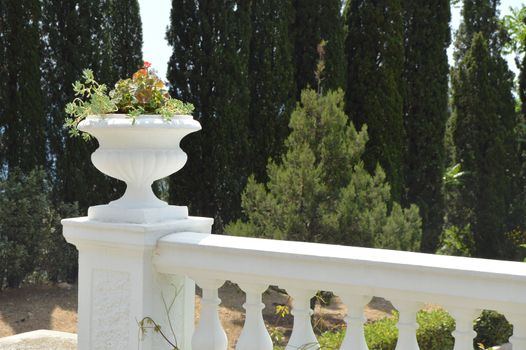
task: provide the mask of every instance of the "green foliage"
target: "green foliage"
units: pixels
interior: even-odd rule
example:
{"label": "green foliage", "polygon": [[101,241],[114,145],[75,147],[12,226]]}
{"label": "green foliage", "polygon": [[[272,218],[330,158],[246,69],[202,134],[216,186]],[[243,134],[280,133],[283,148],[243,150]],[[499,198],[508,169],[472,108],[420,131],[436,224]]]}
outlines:
{"label": "green foliage", "polygon": [[[250,160],[249,123],[250,96],[249,79],[249,62],[251,27],[250,13],[253,2],[229,0],[213,1],[193,1],[173,0],[170,25],[167,34],[167,39],[173,50],[168,67],[168,79],[173,87],[171,92],[174,97],[193,103],[196,108],[194,116],[202,125],[202,131],[191,135],[183,140],[181,146],[190,156],[186,165],[181,171],[171,177],[170,188],[170,202],[175,203],[185,203],[195,215],[211,216],[215,218],[214,232],[221,232],[224,224],[240,216],[240,196],[252,165]],[[280,97],[283,90],[280,87],[278,93]],[[276,117],[269,113],[268,117]]]}
{"label": "green foliage", "polygon": [[112,0],[110,12],[111,30],[112,68],[114,78],[112,83],[121,77],[131,76],[135,71],[141,67],[143,63],[142,52],[143,41],[141,17],[138,0]]}
{"label": "green foliage", "polygon": [[510,8],[510,14],[506,15],[502,18],[502,24],[508,33],[510,40],[506,42],[504,53],[516,53],[517,55],[525,53],[526,49],[525,45],[526,41],[526,6],[522,5],[522,7],[518,8]]}
{"label": "green foliage", "polygon": [[366,341],[370,350],[395,350],[398,334],[398,330],[396,326],[397,320],[396,318],[386,318],[381,320],[374,322],[366,324],[364,330]]}
{"label": "green foliage", "polygon": [[474,255],[475,249],[475,243],[472,231],[469,224],[462,228],[456,226],[452,226],[445,229],[441,237],[439,247],[436,252],[438,255],[448,255],[470,257]]}
{"label": "green foliage", "polygon": [[343,111],[343,91],[331,92],[324,96],[319,96],[312,90],[304,90],[301,103],[292,114],[290,125],[292,131],[286,141],[286,152],[279,163],[270,161],[267,170],[270,179],[266,184],[258,183],[254,178],[250,178],[242,197],[242,206],[248,220],[232,223],[225,230],[231,234],[284,239],[413,250],[418,249],[421,223],[416,205],[404,210],[390,199],[390,187],[386,182],[384,173],[379,166],[373,175],[366,171],[361,160],[367,140],[366,127],[358,132]]}
{"label": "green foliage", "polygon": [[93,71],[89,69],[85,69],[83,72],[83,77],[84,81],[76,81],[73,87],[76,98],[71,102],[67,104],[65,110],[71,117],[65,119],[65,125],[70,131],[70,136],[78,136],[80,133],[77,127],[78,123],[90,115],[101,115],[117,111],[117,107],[115,103],[107,94],[107,88],[105,84],[100,84],[96,82],[93,75]]}
{"label": "green foliage", "polygon": [[500,345],[508,342],[509,337],[512,335],[513,327],[509,324],[504,316],[494,311],[484,310],[480,317],[476,320],[474,328],[477,334],[473,344],[478,344],[480,343],[487,347],[489,346]]}
{"label": "green foliage", "polygon": [[42,50],[40,33],[41,11],[40,1],[36,0],[21,1],[11,0],[4,0],[0,6],[0,45],[2,46],[0,56],[0,71],[2,83],[0,83],[0,130],[3,147],[0,157],[0,165],[10,168],[17,167],[27,172],[38,166],[46,166],[46,134],[45,101],[41,86],[42,77],[41,70]]}
{"label": "green foliage", "polygon": [[[29,276],[35,272],[41,275],[45,279],[56,281],[69,279],[76,274],[76,250],[71,246],[67,244],[62,236],[62,228],[60,224],[60,215],[53,207],[50,201],[50,189],[45,178],[46,174],[43,170],[38,169],[25,174],[16,169],[12,169],[8,179],[0,181],[0,261],[0,290],[3,286],[17,287]],[[67,206],[61,205],[64,214],[76,214],[76,206],[72,205]]]}
{"label": "green foliage", "polygon": [[[446,312],[442,310],[435,310],[433,311],[420,311],[417,315],[417,321],[419,325],[417,332],[417,339],[421,349],[432,350],[453,349],[454,340],[451,334],[455,328],[455,324],[453,318]],[[374,322],[365,325],[365,336],[370,350],[395,350],[398,334],[396,324],[398,320],[398,314],[396,311],[393,318],[387,318]]]}
{"label": "green foliage", "polygon": [[419,325],[419,328],[417,332],[417,338],[421,349],[434,349],[439,350],[448,349],[452,349],[454,344],[454,340],[452,333],[455,329],[455,321],[448,313],[442,310],[438,310],[434,311],[420,311],[417,315],[417,321]]}
{"label": "green foliage", "polygon": [[[102,115],[114,112],[125,113],[134,118],[142,114],[160,114],[165,120],[169,120],[175,116],[185,114],[191,114],[194,108],[192,104],[187,103],[171,98],[163,82],[149,69],[150,64],[146,61],[143,67],[133,74],[132,79],[122,79],[117,82],[114,89],[107,93],[107,88],[105,84],[99,84],[94,78],[93,71],[87,68],[83,72],[83,81],[76,81],[73,86],[76,98],[71,102],[67,104],[65,110],[71,117],[66,119],[65,126],[70,129],[71,136],[79,136],[79,131],[77,127],[78,123],[90,115]],[[84,133],[85,138],[89,138],[88,134]]]}
{"label": "green foliage", "polygon": [[39,248],[40,252],[39,256],[37,257],[38,267],[37,271],[43,275],[44,279],[53,282],[66,281],[71,282],[76,280],[78,271],[78,253],[76,248],[72,245],[66,242],[64,238],[61,221],[63,218],[78,217],[80,214],[77,203],[58,203],[58,205],[52,205],[49,214],[49,219],[42,228],[42,240]]}
{"label": "green foliage", "polygon": [[458,163],[446,168],[443,178],[443,182],[445,186],[456,186],[460,185],[462,177],[466,176],[466,172],[462,171],[461,169],[461,165],[462,164]]}
{"label": "green foliage", "polygon": [[[421,349],[432,350],[451,350],[454,346],[454,340],[452,333],[455,329],[455,321],[445,310],[434,310],[432,311],[420,311],[417,315],[417,321],[419,325],[417,332],[417,340]],[[474,322],[474,329],[478,334],[474,341],[474,349],[479,347],[475,344],[481,343],[487,346],[499,345],[507,342],[512,333],[512,327],[503,316],[493,311],[486,311]],[[393,317],[381,319],[381,320],[365,324],[364,329],[366,341],[370,350],[395,350],[398,337],[397,323],[399,314],[395,312]],[[318,338],[320,346],[319,349],[334,350],[339,349],[345,335],[344,331],[330,332],[323,332]],[[274,349],[280,349],[278,346]]]}
{"label": "green foliage", "polygon": [[283,149],[283,143],[289,131],[287,126],[291,111],[294,107],[296,91],[294,79],[293,44],[290,38],[290,23],[293,16],[293,10],[291,0],[252,1],[251,12],[251,31],[248,73],[248,82],[250,91],[249,122],[249,134],[251,147],[250,158],[250,172],[254,174],[258,182],[267,180],[266,169],[266,164],[269,158],[276,159],[280,156]]}
{"label": "green foliage", "polygon": [[422,217],[423,231],[421,251],[435,252],[442,229],[445,206],[442,188],[442,176],[446,157],[444,145],[445,129],[448,116],[448,82],[449,68],[447,50],[450,44],[450,31],[449,24],[451,15],[449,0],[402,0],[404,31],[404,67],[402,77],[403,115],[407,146],[407,153],[405,157],[405,188],[407,189],[406,202],[418,205]]}
{"label": "green foliage", "polygon": [[370,140],[363,158],[367,170],[373,172],[378,162],[385,170],[388,181],[391,185],[391,193],[394,200],[400,201],[405,194],[404,183],[404,159],[406,155],[407,145],[403,117],[403,91],[402,77],[404,65],[404,36],[401,0],[382,0],[378,1],[354,0],[348,1],[344,13],[344,23],[347,28],[346,47],[348,68],[347,73],[348,88],[346,92],[346,108],[350,118],[358,127],[367,124]]}
{"label": "green foliage", "polygon": [[[460,33],[458,41],[464,43],[465,37],[473,37],[472,41],[465,51],[457,50],[459,60],[452,73],[453,105],[452,139],[455,145],[455,163],[460,163],[462,168],[466,172],[465,179],[451,191],[448,213],[448,225],[463,227],[469,224],[474,234],[476,256],[490,258],[502,258],[511,255],[506,246],[505,233],[516,227],[518,218],[516,202],[517,191],[518,159],[515,131],[517,124],[512,93],[513,77],[500,53],[500,46],[495,33],[491,31],[495,18],[491,17],[481,21],[479,15],[495,15],[490,9],[490,0],[484,6],[475,8],[469,7],[464,9],[465,28],[478,28],[479,32],[473,33],[466,31]],[[468,13],[469,8],[474,12]]]}
{"label": "green foliage", "polygon": [[[123,1],[89,0],[42,0],[43,17],[41,23],[41,31],[45,53],[42,65],[42,85],[46,95],[46,126],[50,164],[49,171],[54,190],[53,195],[53,202],[78,202],[80,209],[84,212],[90,205],[106,203],[115,198],[124,190],[123,184],[100,173],[91,163],[90,156],[98,145],[95,141],[84,142],[81,138],[67,137],[69,131],[63,127],[66,116],[65,106],[75,98],[74,91],[70,88],[81,75],[83,67],[91,69],[99,82],[111,86],[117,79],[121,72],[115,72],[116,66],[127,64],[121,58],[111,55],[120,47],[128,47],[129,56],[137,57],[137,30],[136,23],[132,18],[133,6],[119,8],[120,14],[114,12],[118,10],[111,5]],[[127,18],[126,23],[120,25],[118,30],[128,31],[129,35],[125,36],[117,35],[114,30],[121,19],[121,14]],[[136,70],[142,63],[142,58],[138,66],[134,66],[132,71],[128,71],[126,75]],[[114,45],[116,40],[120,40],[118,47]]]}
{"label": "green foliage", "polygon": [[317,84],[314,73],[318,63],[318,43],[325,41],[325,64],[324,77],[320,87],[322,91],[334,90],[338,88],[345,89],[345,71],[346,67],[344,43],[344,28],[341,10],[342,0],[313,0],[309,1],[293,0],[295,14],[292,26],[292,38],[294,49],[295,84],[297,94],[296,98],[299,99],[301,91],[306,88],[315,88]]}
{"label": "green foliage", "polygon": [[[417,320],[419,327],[417,334],[417,338],[420,348],[428,350],[440,350],[453,349],[454,340],[451,334],[455,328],[455,323],[452,317],[443,310],[436,310],[434,311],[422,311],[417,314]],[[366,323],[364,329],[366,341],[370,350],[395,350],[398,337],[398,332],[396,324],[398,320],[398,313],[394,312],[394,317],[385,318],[374,322]],[[329,331],[321,334],[318,338],[320,346],[312,349],[333,350],[339,349],[345,335],[345,331]],[[280,349],[280,347],[276,347],[273,349]]]}

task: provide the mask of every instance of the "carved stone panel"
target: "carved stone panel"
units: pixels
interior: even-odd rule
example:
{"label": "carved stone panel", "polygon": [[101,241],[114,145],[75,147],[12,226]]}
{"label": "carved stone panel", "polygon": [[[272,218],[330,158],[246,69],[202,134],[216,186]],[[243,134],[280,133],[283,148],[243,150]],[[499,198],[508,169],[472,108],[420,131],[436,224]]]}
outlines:
{"label": "carved stone panel", "polygon": [[126,272],[97,269],[92,274],[92,282],[91,343],[91,349],[96,350],[128,350],[128,342],[131,338],[129,332],[129,328],[131,293],[131,287],[130,274]]}

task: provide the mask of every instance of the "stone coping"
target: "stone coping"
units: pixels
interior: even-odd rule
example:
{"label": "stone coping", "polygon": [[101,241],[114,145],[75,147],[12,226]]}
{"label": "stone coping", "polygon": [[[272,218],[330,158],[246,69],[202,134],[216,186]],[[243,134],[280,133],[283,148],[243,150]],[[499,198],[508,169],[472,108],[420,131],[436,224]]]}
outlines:
{"label": "stone coping", "polygon": [[11,336],[0,338],[0,350],[51,350],[49,349],[58,350],[77,350],[77,334],[56,331],[44,330],[37,330]]}

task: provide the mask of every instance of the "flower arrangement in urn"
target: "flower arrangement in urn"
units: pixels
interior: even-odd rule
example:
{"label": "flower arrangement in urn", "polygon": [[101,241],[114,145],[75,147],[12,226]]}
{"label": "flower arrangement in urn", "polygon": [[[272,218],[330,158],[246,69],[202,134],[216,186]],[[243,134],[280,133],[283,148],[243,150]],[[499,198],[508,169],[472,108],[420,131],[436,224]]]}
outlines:
{"label": "flower arrangement in urn", "polygon": [[156,197],[151,188],[153,181],[167,176],[181,169],[186,162],[187,156],[178,145],[184,136],[201,129],[200,124],[190,116],[194,108],[192,104],[171,98],[164,83],[155,73],[147,61],[143,66],[131,78],[119,80],[114,89],[108,92],[106,85],[97,83],[92,71],[87,69],[83,71],[83,79],[73,84],[75,99],[66,106],[66,111],[69,115],[65,123],[74,137],[81,134],[86,140],[93,136],[98,140],[99,147],[92,155],[91,159],[96,168],[110,176],[126,182],[127,187],[123,197],[108,204],[90,207],[87,214],[90,219],[109,222],[148,223],[188,218],[188,208],[169,205]]}
{"label": "flower arrangement in urn", "polygon": [[[117,82],[114,89],[108,92],[106,84],[100,84],[96,81],[92,70],[86,68],[83,72],[83,80],[76,81],[73,85],[75,99],[66,105],[66,113],[71,116],[66,119],[65,126],[69,129],[71,135],[76,136],[80,134],[77,127],[80,122],[89,116],[97,115],[102,116],[113,113],[127,114],[133,122],[139,115],[161,115],[165,120],[169,120],[175,116],[184,115],[190,115],[194,109],[193,104],[183,102],[170,96],[165,84],[155,73],[151,67],[151,63],[145,61],[142,68],[135,72],[131,78],[122,79]],[[89,134],[83,133],[84,138],[90,138]]]}

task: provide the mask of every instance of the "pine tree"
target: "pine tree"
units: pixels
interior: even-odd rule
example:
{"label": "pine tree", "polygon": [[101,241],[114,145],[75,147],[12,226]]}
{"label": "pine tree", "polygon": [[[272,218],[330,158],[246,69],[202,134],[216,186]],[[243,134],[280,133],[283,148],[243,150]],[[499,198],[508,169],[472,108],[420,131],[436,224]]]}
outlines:
{"label": "pine tree", "polygon": [[243,210],[249,220],[236,222],[226,227],[226,232],[237,235],[244,235],[282,239],[411,250],[418,249],[421,230],[421,222],[416,205],[405,210],[391,200],[390,189],[382,169],[378,166],[372,175],[366,170],[361,160],[368,137],[365,126],[358,132],[343,111],[344,94],[341,90],[321,96],[312,90],[305,90],[302,94],[301,103],[292,114],[290,125],[292,131],[286,141],[286,150],[279,164],[275,162],[268,162],[269,181],[263,185],[251,177],[243,194]]}
{"label": "pine tree", "polygon": [[448,78],[449,70],[447,52],[450,42],[450,7],[449,0],[407,0],[403,1],[405,36],[405,61],[403,78],[404,84],[404,122],[408,145],[406,169],[407,202],[419,205],[423,221],[422,251],[435,252],[443,225],[444,205],[442,177],[444,173],[445,155],[444,140],[446,123],[448,116]]}
{"label": "pine tree", "polygon": [[464,19],[457,41],[457,63],[452,75],[453,99],[453,138],[456,148],[457,161],[468,174],[462,182],[455,197],[454,209],[456,213],[449,213],[448,220],[459,228],[469,223],[474,233],[477,256],[491,258],[507,258],[505,233],[513,228],[515,224],[512,219],[517,160],[515,135],[514,131],[517,123],[512,92],[513,76],[501,54],[501,43],[499,35],[496,9],[498,1],[480,1],[465,0],[463,14]]}
{"label": "pine tree", "polygon": [[289,31],[291,13],[293,9],[290,0],[265,0],[252,3],[251,13],[252,33],[250,45],[249,71],[249,82],[250,92],[249,125],[251,145],[251,171],[259,182],[266,180],[266,164],[269,158],[277,159],[281,152],[284,140],[288,133],[288,120],[295,101],[294,67],[292,54],[293,49]]}
{"label": "pine tree", "polygon": [[2,84],[1,97],[2,103],[0,119],[0,125],[3,130],[2,136],[3,148],[2,159],[9,169],[19,168],[24,172],[28,172],[38,166],[46,166],[46,156],[44,98],[41,88],[41,74],[40,69],[42,54],[40,41],[39,24],[41,20],[41,11],[40,2],[36,0],[22,1],[5,0],[0,7],[0,29],[2,33]]}
{"label": "pine tree", "polygon": [[112,69],[116,80],[130,76],[141,67],[143,63],[142,50],[142,26],[138,0],[112,0],[111,5],[111,37],[112,59]]}
{"label": "pine tree", "polygon": [[322,90],[345,88],[346,75],[345,70],[346,65],[343,20],[341,12],[341,0],[294,0],[295,18],[293,25],[294,31],[294,57],[296,70],[295,75],[296,87],[299,99],[300,91],[308,87],[317,88],[317,83],[314,76],[318,57],[317,46],[321,41],[326,41],[325,54],[325,78],[321,85]]}
{"label": "pine tree", "polygon": [[404,182],[403,165],[406,148],[406,141],[403,122],[402,75],[404,64],[404,45],[401,0],[381,0],[377,1],[357,0],[349,0],[344,13],[345,23],[347,27],[346,50],[348,60],[346,108],[351,119],[359,127],[366,123],[368,127],[370,139],[363,159],[369,172],[375,169],[377,162],[385,169],[391,188],[393,199],[400,200],[404,192]]}
{"label": "pine tree", "polygon": [[181,146],[189,155],[188,161],[185,167],[171,178],[170,187],[170,201],[187,204],[194,215],[216,216],[216,230],[221,230],[223,221],[229,221],[240,215],[240,194],[247,179],[249,150],[248,135],[248,118],[249,102],[248,73],[250,26],[250,10],[248,2],[230,0],[214,1],[196,1],[172,0],[171,24],[167,32],[168,43],[173,47],[173,53],[168,66],[168,79],[172,85],[171,95],[196,105],[194,117],[202,124],[203,130],[184,139]]}

